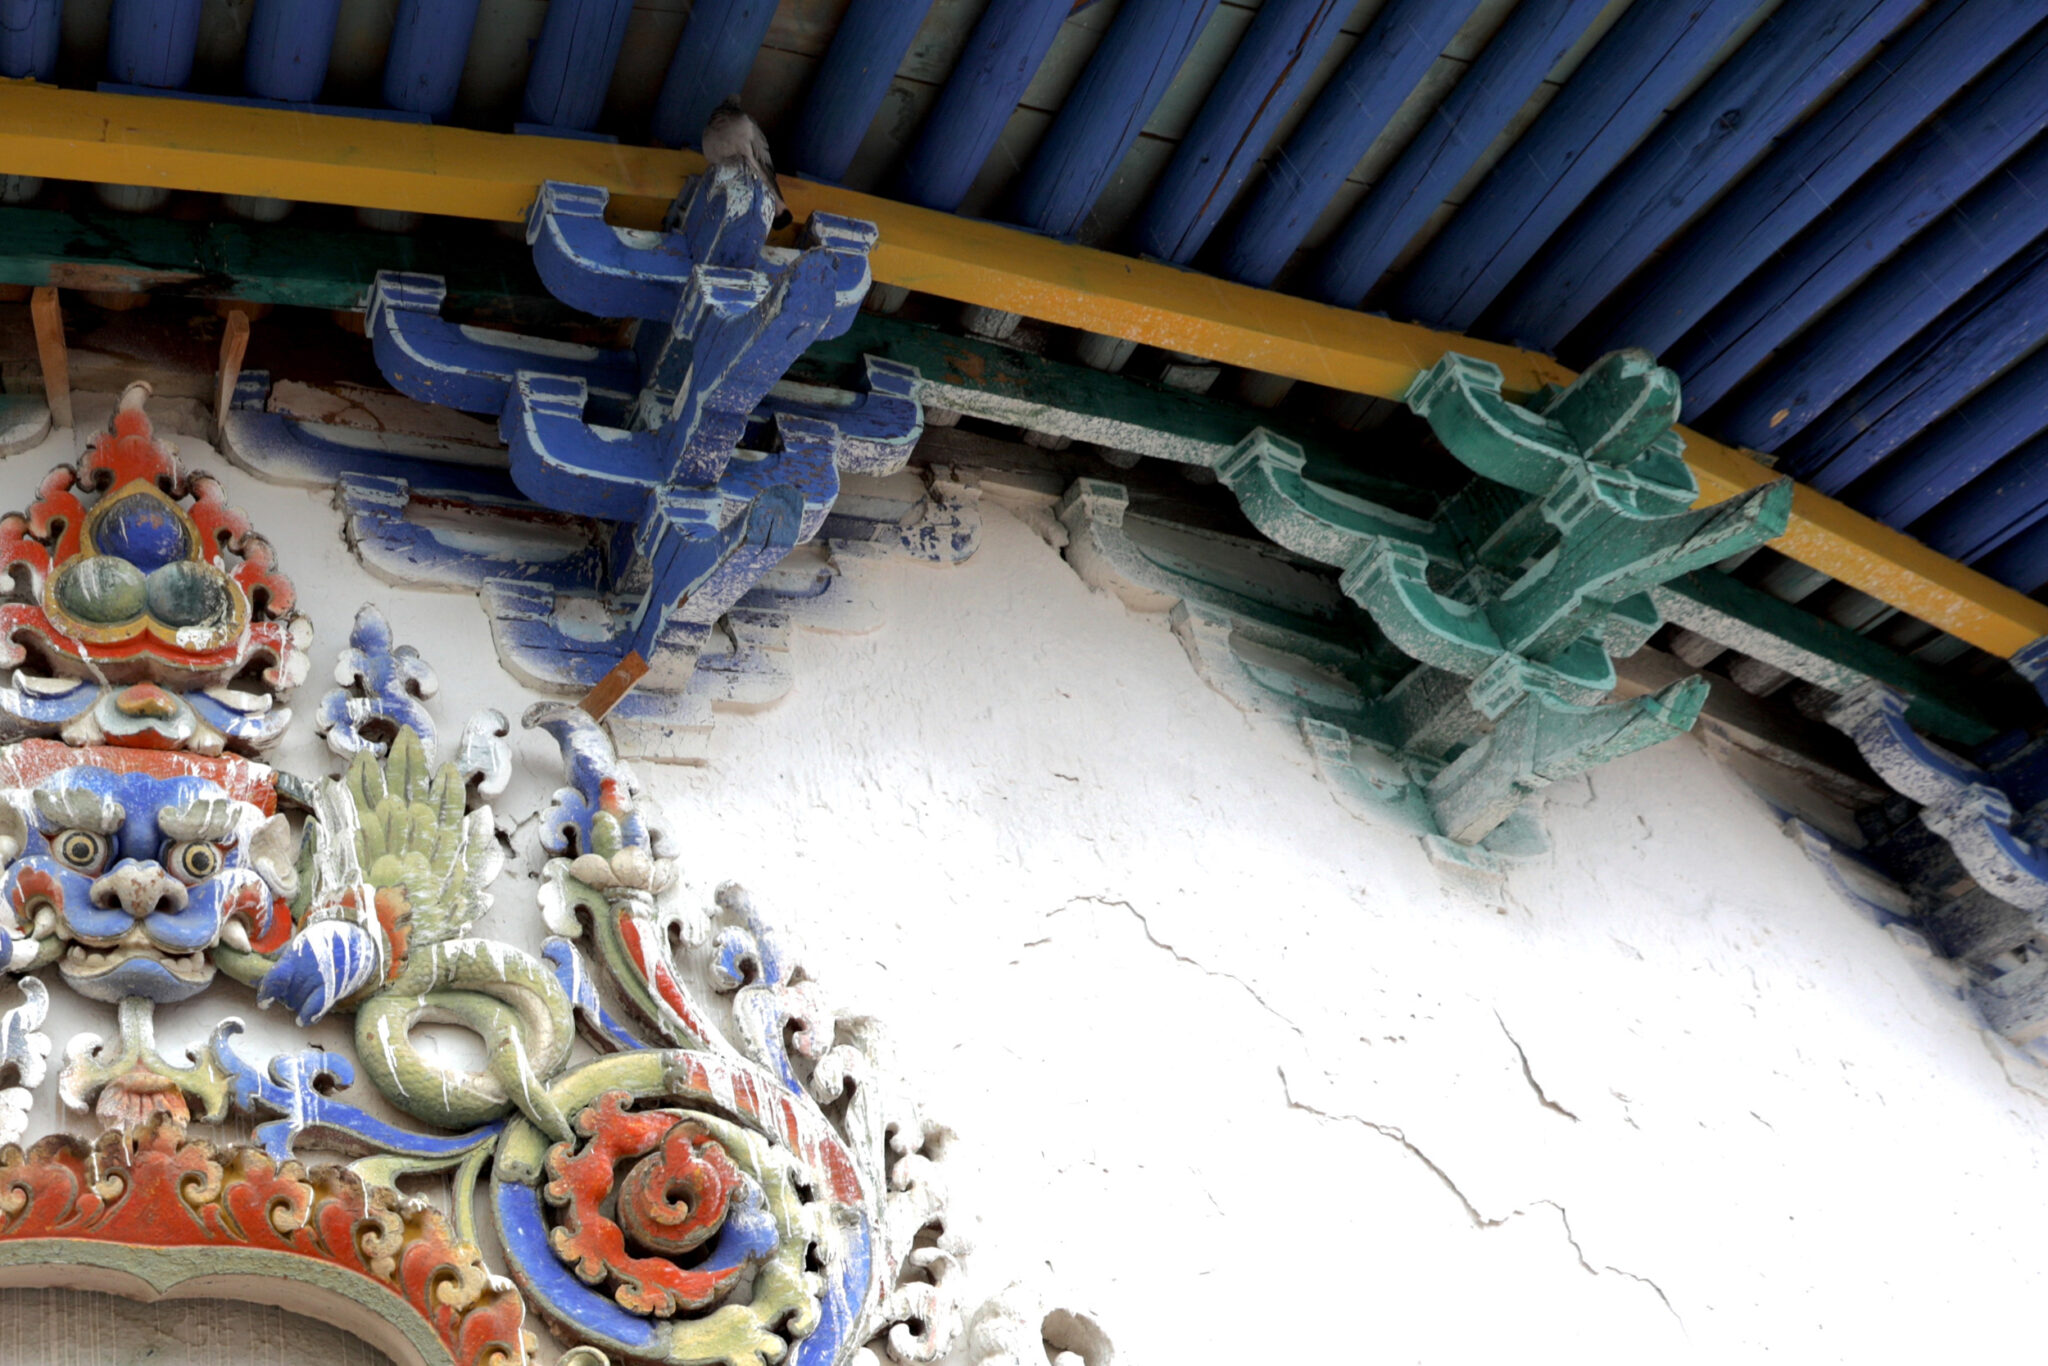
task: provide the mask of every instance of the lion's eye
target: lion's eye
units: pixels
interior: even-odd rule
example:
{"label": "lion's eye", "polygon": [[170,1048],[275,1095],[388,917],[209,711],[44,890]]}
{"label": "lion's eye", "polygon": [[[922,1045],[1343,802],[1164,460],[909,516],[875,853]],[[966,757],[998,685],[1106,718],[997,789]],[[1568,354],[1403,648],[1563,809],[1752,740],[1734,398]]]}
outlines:
{"label": "lion's eye", "polygon": [[96,872],[105,859],[109,845],[106,835],[84,830],[71,830],[60,833],[53,842],[54,851],[62,862],[74,869],[85,872]]}
{"label": "lion's eye", "polygon": [[222,853],[214,844],[200,841],[174,843],[167,852],[165,862],[174,874],[188,881],[198,881],[212,876],[221,870],[223,863]]}

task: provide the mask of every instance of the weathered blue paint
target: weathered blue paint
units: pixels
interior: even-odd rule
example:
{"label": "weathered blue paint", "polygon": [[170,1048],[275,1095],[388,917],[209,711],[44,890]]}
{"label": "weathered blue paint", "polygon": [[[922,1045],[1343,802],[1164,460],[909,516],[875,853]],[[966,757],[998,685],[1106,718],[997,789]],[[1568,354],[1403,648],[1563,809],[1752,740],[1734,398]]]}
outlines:
{"label": "weathered blue paint", "polygon": [[[343,471],[336,482],[335,499],[344,516],[344,535],[366,567],[391,582],[473,592],[491,579],[531,582],[559,591],[597,591],[607,578],[602,537],[592,523],[582,546],[568,549],[551,539],[532,546],[518,532],[536,523],[558,531],[573,521],[517,497],[497,498],[433,489],[432,465],[418,466],[424,488],[402,477]],[[492,550],[480,549],[474,534],[445,540],[432,525],[407,514],[423,503],[443,507],[455,504],[501,534],[503,544]]]}
{"label": "weathered blue paint", "polygon": [[1863,62],[1883,39],[1919,6],[1918,0],[1818,0],[1779,8],[1703,86],[1662,124],[1547,246],[1517,284],[1489,314],[1486,333],[1551,350],[1697,211],[1720,194],[1771,141],[1782,134],[1832,85]]}
{"label": "weathered blue paint", "polygon": [[551,0],[534,52],[522,103],[522,118],[525,122],[559,128],[586,130],[593,128],[601,114],[623,44],[633,0]]}
{"label": "weathered blue paint", "polygon": [[[1960,492],[1950,496],[1912,527],[1913,533],[1930,546],[1957,559],[1976,564],[2022,537],[2028,537],[2048,519],[2048,436],[2038,436],[2005,456]],[[2031,591],[2035,584],[2006,581],[2023,591]]]}
{"label": "weathered blue paint", "polygon": [[1885,160],[1827,215],[1734,291],[1681,341],[1667,350],[1665,360],[1683,374],[1694,412],[1710,410],[1791,336],[1979,186],[2002,178],[1996,173],[2048,125],[2048,94],[2038,74],[2048,55],[2048,27],[2016,47],[1900,149]]}
{"label": "weathered blue paint", "polygon": [[577,1013],[581,1032],[603,1051],[625,1051],[650,1047],[607,1010],[587,962],[571,940],[551,936],[545,941],[542,953]]}
{"label": "weathered blue paint", "polygon": [[783,416],[811,418],[832,423],[839,433],[837,462],[842,471],[883,476],[905,467],[923,430],[922,406],[916,395],[921,376],[911,366],[866,355],[859,389],[853,393],[788,383],[776,384],[755,408],[754,420]]}
{"label": "weathered blue paint", "polygon": [[424,114],[435,120],[446,119],[454,110],[480,0],[400,0],[393,24],[383,80],[383,99],[393,108]]}
{"label": "weathered blue paint", "polygon": [[610,194],[604,188],[545,182],[528,215],[527,234],[537,271],[550,292],[569,305],[600,316],[667,322],[680,304],[692,270],[697,265],[744,269],[756,262],[767,224],[753,221],[756,199],[728,173],[693,182],[686,193],[686,217],[677,230],[659,235],[611,227],[603,218]]}
{"label": "weathered blue paint", "polygon": [[61,33],[62,0],[0,0],[0,77],[27,78],[48,82],[55,76]]}
{"label": "weathered blue paint", "polygon": [[1956,304],[1780,450],[1780,468],[1826,493],[1835,494],[2048,338],[2048,237],[2036,241]]}
{"label": "weathered blue paint", "polygon": [[1125,0],[1074,88],[1068,94],[1012,194],[1018,222],[1055,236],[1069,237],[1077,233],[1213,14],[1217,0]]}
{"label": "weathered blue paint", "polygon": [[[1599,346],[1634,345],[1662,353],[1740,283],[1814,222],[1868,170],[2025,34],[2043,14],[2036,0],[1943,0],[1911,24],[1872,62],[1747,174],[1629,290],[1629,301]],[[1582,70],[1559,98],[1560,105],[1585,75]],[[1633,7],[1624,24],[1646,7]]]}
{"label": "weathered blue paint", "polygon": [[835,182],[843,177],[878,111],[903,60],[931,8],[933,0],[853,0],[833,32],[831,44],[818,66],[794,132],[783,149],[791,168],[812,179]]}
{"label": "weathered blue paint", "polygon": [[316,101],[325,82],[341,0],[257,0],[246,36],[244,50],[244,85],[251,95],[284,102],[308,103]]}
{"label": "weathered blue paint", "polygon": [[227,454],[238,464],[267,481],[305,488],[331,488],[347,474],[404,480],[433,493],[489,501],[518,500],[517,490],[502,469],[475,464],[444,463],[328,440],[320,431],[321,424],[304,423],[280,414],[260,411],[233,411],[223,425]]}
{"label": "weathered blue paint", "polygon": [[776,12],[776,0],[695,0],[656,102],[652,120],[653,137],[659,145],[700,147],[703,130],[713,109],[725,98],[739,95]]}
{"label": "weathered blue paint", "polygon": [[362,1144],[381,1152],[428,1159],[451,1159],[496,1139],[506,1124],[501,1120],[464,1134],[451,1136],[420,1134],[394,1126],[336,1097],[333,1092],[348,1088],[355,1079],[354,1066],[345,1055],[314,1048],[277,1054],[260,1064],[244,1059],[232,1041],[241,1031],[240,1021],[231,1021],[211,1039],[211,1059],[231,1078],[237,1108],[251,1115],[271,1114],[283,1117],[257,1125],[253,1136],[280,1162],[293,1159],[292,1144],[303,1133],[312,1143],[337,1142],[359,1151]]}
{"label": "weathered blue paint", "polygon": [[[783,451],[761,464],[764,469],[736,471],[752,478],[734,480],[707,495],[691,490],[664,489],[641,529],[650,582],[628,620],[625,647],[653,660],[662,630],[671,622],[711,625],[797,544],[815,534],[839,488],[829,425],[794,419],[782,425]],[[715,521],[727,497],[744,497],[743,511],[721,526]],[[760,482],[784,472],[795,482]]]}
{"label": "weathered blue paint", "polygon": [[1326,250],[1315,289],[1320,298],[1348,306],[1359,305],[1444,200],[1602,9],[1602,0],[1553,0],[1549,3],[1518,6],[1427,123],[1335,236]]}
{"label": "weathered blue paint", "polygon": [[1260,158],[1272,136],[1337,36],[1352,7],[1341,0],[1274,0],[1260,7],[1160,179],[1148,196],[1135,235],[1139,252],[1184,265],[1202,248]]}
{"label": "weathered blue paint", "polygon": [[1854,506],[1890,525],[1903,526],[1923,516],[1983,474],[2009,452],[2048,429],[2048,351],[2036,351],[1935,424],[1848,490],[1844,498]]}
{"label": "weathered blue paint", "polygon": [[[1788,441],[1975,285],[2048,229],[2048,140],[2038,140],[1889,259],[1849,297],[1779,351],[1762,375],[1706,415],[1707,428],[1725,440],[1770,451]],[[2036,80],[2036,92],[2048,104],[2048,90]]]}
{"label": "weathered blue paint", "polygon": [[655,431],[628,432],[610,426],[592,427],[583,418],[589,395],[584,380],[570,376],[521,371],[509,386],[500,432],[511,450],[513,479],[521,493],[540,504],[581,515],[618,520],[636,519],[646,509],[649,492],[661,483],[665,436]]}
{"label": "weathered blue paint", "polygon": [[609,1295],[600,1294],[583,1284],[552,1250],[548,1240],[550,1223],[542,1209],[539,1188],[504,1180],[491,1182],[492,1209],[497,1233],[517,1259],[533,1293],[556,1311],[569,1317],[584,1333],[599,1333],[619,1343],[651,1349],[657,1344],[660,1326],[657,1321],[636,1316],[620,1308]]}
{"label": "weathered blue paint", "polygon": [[2031,594],[2048,587],[2048,535],[2016,536],[1998,549],[1975,563],[1974,567],[2000,582]]}
{"label": "weathered blue paint", "polygon": [[992,0],[982,14],[916,142],[899,169],[898,182],[902,198],[927,207],[952,211],[963,200],[1070,11],[1069,0]]}
{"label": "weathered blue paint", "polygon": [[[1396,310],[1397,315],[1460,331],[1469,329],[1566,219],[1614,169],[1755,8],[1758,0],[1700,0],[1696,3],[1633,5],[1598,43],[1506,157],[1494,167],[1407,273]],[[1657,350],[1658,344],[1631,339],[1615,344]]]}
{"label": "weathered blue paint", "polygon": [[190,78],[197,42],[201,0],[115,0],[109,21],[106,73],[111,81],[164,89],[181,89]]}
{"label": "weathered blue paint", "polygon": [[[501,548],[466,555],[405,515],[416,494],[405,470],[341,476],[350,537],[367,563],[396,578],[478,590],[508,665],[538,686],[588,686],[612,663],[637,650],[652,666],[638,691],[670,700],[639,719],[660,728],[689,688],[712,625],[797,544],[818,534],[837,496],[839,463],[880,471],[900,468],[922,424],[915,373],[900,364],[869,362],[862,393],[791,384],[770,395],[790,365],[813,341],[845,332],[866,294],[874,225],[816,212],[805,223],[795,252],[766,249],[773,196],[750,166],[718,165],[686,187],[667,234],[625,233],[604,225],[605,192],[589,187],[546,183],[527,221],[542,279],[567,303],[644,322],[633,350],[606,352],[451,326],[438,316],[445,291],[438,278],[381,272],[372,291],[367,329],[387,378],[406,394],[499,416],[513,486],[532,503],[465,495],[463,510],[512,521],[556,514],[557,525],[588,528],[580,546],[522,535],[509,524]],[[568,623],[556,610],[563,595],[599,603],[602,623]]]}
{"label": "weathered blue paint", "polygon": [[1883,684],[1871,683],[1843,697],[1828,713],[1828,721],[1849,736],[1870,766],[1896,791],[1921,805],[1920,821],[1948,845],[1959,863],[1983,890],[2008,903],[2038,915],[2048,909],[2048,852],[2021,838],[2014,829],[2016,813],[2010,799],[1982,769],[1926,742],[1907,724],[1905,695]]}
{"label": "weathered blue paint", "polygon": [[1272,284],[1387,122],[1475,9],[1479,0],[1393,0],[1379,14],[1278,155],[1269,164],[1265,180],[1255,189],[1221,259],[1222,273],[1241,282],[1263,286]]}
{"label": "weathered blue paint", "polygon": [[439,277],[386,271],[377,273],[365,322],[380,369],[395,388],[411,397],[479,413],[503,412],[512,378],[524,368],[576,378],[602,412],[621,417],[639,390],[638,372],[630,353],[534,339],[507,332],[473,328],[444,321],[439,312],[446,290]]}
{"label": "weathered blue paint", "polygon": [[716,475],[761,398],[814,340],[843,333],[857,313],[869,283],[867,256],[876,237],[873,225],[815,212],[805,224],[802,254],[767,271],[741,272],[705,266],[692,274],[704,287],[687,291],[669,335],[643,376],[642,415],[661,411],[678,436],[667,457],[668,478],[687,480]]}

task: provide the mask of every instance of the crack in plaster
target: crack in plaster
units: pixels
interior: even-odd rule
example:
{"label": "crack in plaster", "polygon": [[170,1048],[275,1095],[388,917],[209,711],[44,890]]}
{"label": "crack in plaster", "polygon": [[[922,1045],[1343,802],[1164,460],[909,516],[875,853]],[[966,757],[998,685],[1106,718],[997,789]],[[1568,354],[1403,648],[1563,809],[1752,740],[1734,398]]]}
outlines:
{"label": "crack in plaster", "polygon": [[[1418,1146],[1397,1126],[1376,1121],[1355,1114],[1326,1111],[1294,1097],[1284,1067],[1276,1067],[1286,1106],[1325,1121],[1354,1123],[1397,1142],[1431,1171],[1462,1206],[1475,1227],[1483,1230],[1499,1227],[1528,1211],[1518,1208],[1499,1218],[1491,1218],[1483,1214],[1446,1171]],[[1588,1260],[1572,1229],[1564,1205],[1547,1198],[1540,1198],[1531,1203],[1549,1206],[1558,1213],[1564,1234],[1581,1268],[1594,1277],[1609,1272],[1640,1282],[1651,1289],[1684,1333],[1685,1325],[1668,1296],[1653,1279],[1611,1264],[1596,1266]]]}
{"label": "crack in plaster", "polygon": [[1516,1052],[1523,1076],[1543,1107],[1560,1114],[1577,1123],[1581,1119],[1575,1113],[1549,1097],[1540,1082],[1535,1078],[1525,1050],[1506,1025],[1497,1009],[1494,1016],[1504,1035]]}
{"label": "crack in plaster", "polygon": [[[1074,896],[1066,905],[1054,909],[1047,917],[1056,916],[1080,901],[1107,907],[1122,907],[1137,920],[1148,942],[1170,954],[1177,961],[1196,968],[1204,974],[1231,982],[1248,994],[1259,1007],[1288,1027],[1296,1035],[1306,1040],[1306,1034],[1299,1025],[1268,1003],[1258,990],[1238,976],[1211,967],[1182,953],[1173,945],[1160,939],[1153,930],[1145,914],[1128,901],[1090,894]],[[1050,940],[1040,940],[1033,943],[1044,943]]]}
{"label": "crack in plaster", "polygon": [[1572,1247],[1580,1265],[1588,1274],[1597,1276],[1605,1272],[1611,1272],[1644,1284],[1657,1294],[1666,1309],[1684,1330],[1683,1321],[1660,1286],[1652,1279],[1610,1264],[1596,1267],[1588,1261],[1571,1227],[1565,1206],[1544,1197],[1532,1203],[1550,1206],[1558,1213],[1565,1237]]}

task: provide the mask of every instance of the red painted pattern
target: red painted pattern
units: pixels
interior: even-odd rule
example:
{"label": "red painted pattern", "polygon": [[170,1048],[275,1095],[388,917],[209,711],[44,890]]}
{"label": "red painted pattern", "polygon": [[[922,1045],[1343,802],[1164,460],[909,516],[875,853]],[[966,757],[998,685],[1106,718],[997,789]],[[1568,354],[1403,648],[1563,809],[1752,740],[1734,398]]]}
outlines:
{"label": "red painted pattern", "polygon": [[863,1204],[863,1188],[857,1169],[843,1143],[820,1123],[809,1122],[779,1085],[701,1052],[675,1052],[669,1080],[671,1088],[679,1087],[715,1105],[725,1105],[758,1122],[790,1148],[805,1158],[826,1180],[828,1196],[840,1203],[856,1206]]}
{"label": "red painted pattern", "polygon": [[697,1013],[693,1004],[672,975],[666,963],[666,947],[664,942],[656,941],[654,954],[650,955],[647,942],[642,936],[643,924],[627,910],[618,914],[618,926],[622,940],[634,967],[642,979],[653,987],[659,999],[673,1011],[683,1027],[699,1042],[717,1037]]}
{"label": "red painted pattern", "polygon": [[0,788],[27,788],[37,786],[55,774],[73,768],[90,767],[119,774],[142,773],[157,777],[198,776],[216,783],[233,798],[253,804],[266,817],[276,812],[275,774],[269,766],[234,755],[215,756],[108,746],[70,747],[56,740],[28,739],[0,749]]}
{"label": "red painted pattern", "polygon": [[[89,660],[96,671],[111,663],[117,664],[139,659],[169,663],[188,670],[201,671],[238,668],[259,654],[274,660],[286,658],[292,646],[288,624],[270,621],[252,623],[234,642],[214,650],[185,650],[152,634],[145,621],[138,619],[134,634],[125,639],[83,645],[65,634],[38,604],[14,603],[0,606],[0,664],[17,667],[27,656],[16,640],[19,635],[34,638],[54,652],[83,661]],[[266,680],[277,686],[273,670],[266,673]],[[137,676],[133,670],[124,672],[122,678]]]}
{"label": "red painted pattern", "polygon": [[[745,1262],[716,1271],[687,1270],[670,1261],[700,1244],[719,1230],[742,1177],[728,1154],[701,1123],[664,1111],[630,1112],[630,1093],[617,1090],[604,1093],[576,1116],[576,1127],[586,1138],[580,1149],[570,1142],[558,1142],[548,1150],[546,1199],[563,1210],[563,1222],[548,1234],[555,1253],[589,1285],[612,1283],[614,1299],[628,1311],[663,1318],[716,1301],[746,1267]],[[638,1258],[627,1251],[627,1232],[640,1246],[662,1255]],[[617,1221],[601,1213],[616,1187]],[[615,1179],[617,1165],[638,1158],[622,1182]]]}
{"label": "red painted pattern", "polygon": [[[0,1241],[19,1244],[51,1239],[117,1244],[141,1250],[210,1247],[246,1248],[335,1266],[362,1278],[371,1296],[388,1295],[387,1316],[415,1315],[440,1339],[453,1366],[516,1366],[529,1360],[523,1302],[509,1284],[492,1281],[474,1248],[457,1242],[442,1215],[385,1187],[371,1187],[340,1167],[277,1163],[259,1147],[216,1146],[185,1138],[182,1125],[160,1120],[127,1133],[106,1133],[93,1147],[62,1133],[42,1140],[26,1153],[12,1146],[0,1152]],[[62,1246],[52,1246],[47,1261],[60,1265],[66,1258]]]}

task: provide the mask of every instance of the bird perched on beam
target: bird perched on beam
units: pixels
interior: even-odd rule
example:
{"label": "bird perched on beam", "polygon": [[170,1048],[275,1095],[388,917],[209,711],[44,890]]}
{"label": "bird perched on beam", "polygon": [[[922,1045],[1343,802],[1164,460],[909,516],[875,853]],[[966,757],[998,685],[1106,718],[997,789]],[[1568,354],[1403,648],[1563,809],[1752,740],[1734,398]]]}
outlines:
{"label": "bird perched on beam", "polygon": [[737,161],[749,165],[765,183],[776,209],[773,227],[779,229],[791,221],[791,214],[782,198],[767,139],[759,125],[745,113],[736,97],[728,97],[715,108],[706,125],[701,144],[704,155],[713,164]]}

